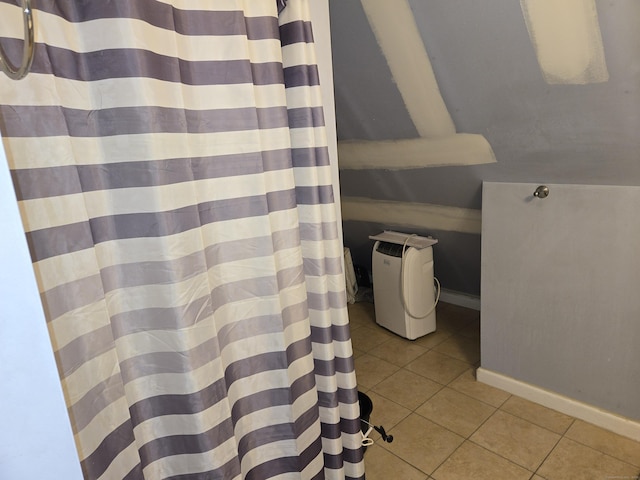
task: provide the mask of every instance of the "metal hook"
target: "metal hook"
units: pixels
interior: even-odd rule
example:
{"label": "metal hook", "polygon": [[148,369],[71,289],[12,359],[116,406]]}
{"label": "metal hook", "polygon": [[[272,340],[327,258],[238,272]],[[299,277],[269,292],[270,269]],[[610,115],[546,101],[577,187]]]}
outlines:
{"label": "metal hook", "polygon": [[533,195],[538,198],[544,199],[545,198],[549,195],[549,189],[546,185],[542,185],[538,187],[537,187]]}
{"label": "metal hook", "polygon": [[28,74],[33,62],[34,54],[34,27],[32,14],[30,4],[30,0],[22,0],[23,15],[25,35],[23,51],[22,62],[19,68],[12,67],[0,45],[0,68],[6,75],[15,80],[19,80],[23,78]]}

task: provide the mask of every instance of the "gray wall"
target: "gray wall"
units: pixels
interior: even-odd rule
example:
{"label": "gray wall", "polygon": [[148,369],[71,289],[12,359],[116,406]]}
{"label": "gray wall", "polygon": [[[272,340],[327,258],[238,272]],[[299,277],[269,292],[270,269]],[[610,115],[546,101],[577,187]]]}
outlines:
{"label": "gray wall", "polygon": [[[442,95],[459,132],[484,134],[495,152],[497,163],[489,165],[429,168],[399,171],[375,170],[341,171],[342,195],[480,209],[482,180],[500,181],[628,185],[640,185],[640,3],[636,0],[596,0],[609,75],[609,82],[589,85],[547,85],[542,77],[518,2],[501,0],[471,0],[439,1],[409,0],[429,55]],[[338,133],[339,140],[413,138],[417,134],[358,0],[330,0]],[[468,234],[432,231],[426,226],[419,233],[432,235],[441,240],[435,251],[435,267],[446,288],[476,295],[480,293],[480,261],[479,238],[470,241]],[[388,226],[359,222],[345,222],[345,244],[351,248],[355,263],[369,265],[372,244],[365,236]]]}
{"label": "gray wall", "polygon": [[546,199],[535,199],[531,196],[537,184],[488,183],[484,186],[482,261],[482,301],[481,360],[482,368],[580,401],[634,420],[640,420],[640,367],[637,348],[640,344],[640,258],[637,254],[640,237],[640,224],[635,220],[640,206],[640,187],[560,185],[549,184],[550,194]]}

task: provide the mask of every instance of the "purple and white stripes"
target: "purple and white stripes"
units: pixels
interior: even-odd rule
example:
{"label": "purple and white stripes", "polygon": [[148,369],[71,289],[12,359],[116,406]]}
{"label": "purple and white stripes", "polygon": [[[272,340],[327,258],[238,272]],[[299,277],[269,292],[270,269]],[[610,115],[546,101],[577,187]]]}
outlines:
{"label": "purple and white stripes", "polygon": [[[90,479],[171,479],[364,478],[359,429],[359,412],[342,272],[342,248],[338,233],[313,39],[306,0],[172,0],[85,2],[60,0],[35,4],[36,53],[31,74],[19,83],[0,78],[0,124],[85,478]],[[21,51],[19,9],[13,0],[0,0],[0,40],[10,59]]]}

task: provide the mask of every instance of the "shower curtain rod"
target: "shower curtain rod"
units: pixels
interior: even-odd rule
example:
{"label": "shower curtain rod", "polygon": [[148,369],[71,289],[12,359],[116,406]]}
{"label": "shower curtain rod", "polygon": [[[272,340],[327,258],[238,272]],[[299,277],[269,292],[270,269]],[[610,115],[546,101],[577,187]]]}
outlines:
{"label": "shower curtain rod", "polygon": [[28,74],[32,64],[34,56],[34,27],[32,14],[30,4],[30,0],[23,0],[22,3],[25,37],[23,51],[22,62],[19,68],[14,68],[7,58],[1,46],[0,47],[0,69],[13,80],[19,80],[23,78]]}

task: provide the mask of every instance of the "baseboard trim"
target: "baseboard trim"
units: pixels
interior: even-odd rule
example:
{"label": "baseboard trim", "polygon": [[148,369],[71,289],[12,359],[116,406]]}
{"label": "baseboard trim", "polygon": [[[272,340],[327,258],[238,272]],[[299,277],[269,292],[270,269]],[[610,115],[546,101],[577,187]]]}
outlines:
{"label": "baseboard trim", "polygon": [[440,297],[440,301],[447,303],[472,309],[479,311],[481,306],[480,297],[478,297],[450,290],[445,289],[441,289]]}
{"label": "baseboard trim", "polygon": [[515,379],[499,373],[479,367],[476,372],[477,380],[482,383],[495,387],[544,406],[587,422],[636,441],[640,441],[640,423],[636,421],[617,415],[590,405]]}

